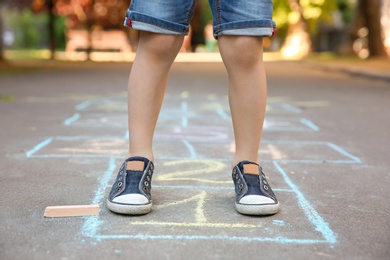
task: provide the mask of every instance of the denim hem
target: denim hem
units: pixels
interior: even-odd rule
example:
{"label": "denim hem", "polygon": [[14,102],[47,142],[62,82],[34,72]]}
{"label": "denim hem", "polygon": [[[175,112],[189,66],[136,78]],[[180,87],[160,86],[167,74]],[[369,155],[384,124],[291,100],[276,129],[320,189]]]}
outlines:
{"label": "denim hem", "polygon": [[252,36],[269,37],[273,36],[274,32],[274,29],[272,28],[266,27],[268,28],[251,28],[231,29],[227,29],[219,32],[219,34],[214,34],[215,39],[216,38],[223,35],[228,35],[247,36]]}
{"label": "denim hem", "polygon": [[274,28],[277,26],[273,20],[246,20],[244,21],[238,21],[227,23],[219,24],[213,27],[214,37],[216,38],[221,35],[233,35],[268,36],[272,36],[274,33]]}
{"label": "denim hem", "polygon": [[[184,33],[181,33],[174,31],[166,29],[165,29],[161,27],[146,23],[143,22],[133,21],[131,23],[131,28],[135,29],[135,30],[151,32],[160,34],[175,35],[181,35]],[[125,24],[126,26],[126,21]]]}
{"label": "denim hem", "polygon": [[[128,11],[125,20],[124,25],[132,28],[137,29],[161,33],[182,34],[186,35],[189,31],[189,26],[187,26],[152,17],[147,15],[132,11]],[[134,22],[138,22],[135,25]],[[158,29],[161,28],[161,30]]]}

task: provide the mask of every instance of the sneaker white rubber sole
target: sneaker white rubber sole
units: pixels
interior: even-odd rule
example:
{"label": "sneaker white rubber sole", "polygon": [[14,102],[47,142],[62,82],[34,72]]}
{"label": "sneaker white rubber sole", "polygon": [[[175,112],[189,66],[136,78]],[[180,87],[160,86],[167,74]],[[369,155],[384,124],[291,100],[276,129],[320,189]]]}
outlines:
{"label": "sneaker white rubber sole", "polygon": [[128,215],[141,215],[146,214],[150,212],[152,208],[152,203],[139,205],[120,204],[111,202],[107,199],[107,207],[112,211],[116,213]]}
{"label": "sneaker white rubber sole", "polygon": [[263,205],[257,204],[243,204],[235,203],[236,209],[239,213],[247,215],[269,215],[276,214],[279,210],[279,203],[275,204]]}

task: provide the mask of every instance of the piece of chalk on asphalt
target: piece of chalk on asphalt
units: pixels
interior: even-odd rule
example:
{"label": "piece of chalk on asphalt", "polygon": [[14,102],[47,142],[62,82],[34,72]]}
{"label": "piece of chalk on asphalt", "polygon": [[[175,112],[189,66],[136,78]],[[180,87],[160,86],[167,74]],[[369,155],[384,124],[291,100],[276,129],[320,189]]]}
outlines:
{"label": "piece of chalk on asphalt", "polygon": [[84,216],[99,215],[99,205],[71,205],[69,206],[52,206],[46,207],[44,214],[44,217],[52,218],[57,217],[69,217]]}

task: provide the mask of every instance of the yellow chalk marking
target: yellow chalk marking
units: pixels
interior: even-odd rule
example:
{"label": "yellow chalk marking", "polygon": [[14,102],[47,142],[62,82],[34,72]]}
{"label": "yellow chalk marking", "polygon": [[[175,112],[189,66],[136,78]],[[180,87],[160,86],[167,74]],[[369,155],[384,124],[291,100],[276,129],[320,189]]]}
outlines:
{"label": "yellow chalk marking", "polygon": [[[188,170],[182,170],[171,173],[158,176],[157,180],[161,181],[182,180],[194,180],[203,182],[218,183],[231,183],[226,181],[219,181],[209,180],[201,178],[192,178],[187,176],[191,176],[203,174],[208,174],[213,172],[217,172],[223,170],[226,166],[226,164],[222,162],[207,160],[203,160],[199,161],[196,161],[197,166],[204,166],[198,169],[189,168]],[[173,166],[178,168],[184,164],[194,163],[194,160],[183,160],[181,161],[173,161],[164,163],[164,166]]]}
{"label": "yellow chalk marking", "polygon": [[157,205],[156,208],[164,208],[172,206],[178,206],[176,205],[187,203],[193,201],[198,201],[197,206],[195,210],[195,218],[197,223],[199,223],[206,222],[206,218],[204,214],[204,210],[203,209],[205,200],[207,193],[204,191],[203,191],[197,195],[191,197],[183,200],[165,204],[161,205]]}
{"label": "yellow chalk marking", "polygon": [[257,228],[262,226],[260,225],[246,224],[236,223],[232,224],[228,223],[209,223],[205,222],[201,223],[193,223],[173,222],[162,222],[152,221],[149,221],[145,222],[132,222],[129,224],[134,225],[141,225],[162,226],[169,226],[190,227],[202,227],[223,228]]}
{"label": "yellow chalk marking", "polygon": [[330,105],[330,102],[325,100],[317,100],[315,101],[303,101],[291,102],[291,104],[300,107],[300,106],[307,107],[325,107]]}
{"label": "yellow chalk marking", "polygon": [[199,198],[196,210],[196,214],[195,216],[197,223],[201,223],[206,222],[206,218],[204,214],[204,210],[203,209],[206,196],[206,192],[205,191],[201,191],[203,192],[198,195],[199,197]]}
{"label": "yellow chalk marking", "polygon": [[[220,184],[233,183],[230,181],[222,181],[210,180],[198,178],[171,178],[167,179],[164,179],[164,181],[179,180],[184,180],[195,181],[207,183],[216,183],[214,184],[218,183]],[[160,178],[159,180],[161,180]]]}
{"label": "yellow chalk marking", "polygon": [[119,147],[123,147],[125,143],[125,140],[103,139],[91,139],[86,141],[81,141],[88,147],[86,148],[81,147],[75,148],[76,147],[57,148],[56,151],[67,153],[78,154],[89,153],[94,154],[98,154],[102,153],[104,154],[108,153],[118,155],[126,154],[124,149],[116,149]]}
{"label": "yellow chalk marking", "polygon": [[183,91],[181,94],[181,98],[184,99],[188,98],[189,96],[189,92],[187,91]]}
{"label": "yellow chalk marking", "polygon": [[206,104],[205,104],[201,106],[202,110],[207,111],[216,111],[214,110],[219,109],[224,110],[224,106],[218,102],[211,102]]}

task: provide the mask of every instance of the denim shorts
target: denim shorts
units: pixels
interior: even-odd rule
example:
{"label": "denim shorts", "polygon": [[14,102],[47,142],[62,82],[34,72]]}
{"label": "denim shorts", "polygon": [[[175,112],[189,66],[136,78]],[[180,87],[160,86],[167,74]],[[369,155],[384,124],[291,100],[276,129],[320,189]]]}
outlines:
{"label": "denim shorts", "polygon": [[[213,33],[215,38],[221,35],[238,35],[261,36],[273,36],[276,32],[275,23],[272,19],[273,5],[272,0],[209,0],[210,5],[213,17]],[[139,30],[167,34],[188,34],[189,30],[189,26],[195,9],[196,0],[132,0],[129,8],[127,12],[124,24],[129,27]]]}

